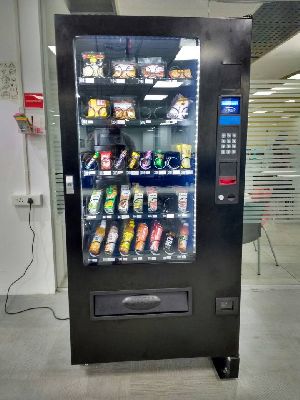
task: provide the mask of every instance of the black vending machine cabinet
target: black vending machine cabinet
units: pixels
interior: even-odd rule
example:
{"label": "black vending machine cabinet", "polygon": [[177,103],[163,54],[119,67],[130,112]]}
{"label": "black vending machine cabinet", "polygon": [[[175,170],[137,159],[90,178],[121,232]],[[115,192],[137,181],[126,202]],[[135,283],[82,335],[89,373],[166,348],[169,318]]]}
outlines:
{"label": "black vending machine cabinet", "polygon": [[220,377],[237,377],[239,362],[239,317],[244,179],[250,56],[251,19],[226,19],[57,15],[55,19],[60,113],[65,190],[65,205],[72,364],[200,356],[211,357]]}

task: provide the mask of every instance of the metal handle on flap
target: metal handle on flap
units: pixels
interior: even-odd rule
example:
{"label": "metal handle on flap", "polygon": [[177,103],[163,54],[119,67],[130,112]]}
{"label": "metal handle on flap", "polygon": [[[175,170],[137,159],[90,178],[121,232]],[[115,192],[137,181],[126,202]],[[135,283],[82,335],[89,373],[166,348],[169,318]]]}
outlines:
{"label": "metal handle on flap", "polygon": [[133,310],[148,310],[156,307],[161,303],[161,299],[157,296],[153,295],[137,295],[135,296],[129,296],[125,298],[122,300],[122,304],[126,307]]}

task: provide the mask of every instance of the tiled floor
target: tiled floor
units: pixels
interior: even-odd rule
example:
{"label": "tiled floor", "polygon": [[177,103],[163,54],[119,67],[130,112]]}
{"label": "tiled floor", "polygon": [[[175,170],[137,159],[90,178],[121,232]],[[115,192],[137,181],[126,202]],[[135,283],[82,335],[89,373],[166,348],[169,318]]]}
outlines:
{"label": "tiled floor", "polygon": [[253,243],[245,244],[243,248],[242,277],[242,283],[252,285],[269,284],[273,285],[300,284],[300,224],[276,224],[269,223],[265,227],[269,235],[280,266],[276,266],[269,244],[263,231],[261,239],[261,275],[257,277],[257,255]]}
{"label": "tiled floor", "polygon": [[[99,364],[87,366],[70,366],[69,329],[69,321],[55,321],[50,313],[40,310],[14,316],[7,316],[0,309],[0,400],[7,400],[134,400],[298,400],[300,391],[300,319],[299,306],[300,286],[291,285],[275,289],[271,286],[261,286],[255,289],[244,287],[242,292],[240,353],[241,359],[239,380],[221,381],[217,376],[210,360],[206,358],[185,359]],[[52,305],[59,316],[67,316],[67,292],[64,292],[49,296],[20,296],[12,298],[11,307],[15,308],[38,305]]]}

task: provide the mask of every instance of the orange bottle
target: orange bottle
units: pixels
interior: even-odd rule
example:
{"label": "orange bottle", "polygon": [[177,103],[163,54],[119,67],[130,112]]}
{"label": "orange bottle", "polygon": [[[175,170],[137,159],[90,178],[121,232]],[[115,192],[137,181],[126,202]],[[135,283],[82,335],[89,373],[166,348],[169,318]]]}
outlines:
{"label": "orange bottle", "polygon": [[105,236],[106,226],[106,222],[104,219],[98,227],[97,227],[92,241],[89,248],[89,252],[94,256],[98,256],[100,253],[101,244]]}

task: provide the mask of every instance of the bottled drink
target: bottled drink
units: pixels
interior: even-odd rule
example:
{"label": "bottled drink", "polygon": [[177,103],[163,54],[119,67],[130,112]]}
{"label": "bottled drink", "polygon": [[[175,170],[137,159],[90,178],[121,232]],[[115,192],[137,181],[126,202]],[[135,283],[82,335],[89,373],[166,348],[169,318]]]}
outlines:
{"label": "bottled drink", "polygon": [[143,188],[138,185],[140,184],[135,184],[133,190],[134,194],[133,203],[133,209],[135,213],[143,213],[143,194],[144,196]]}
{"label": "bottled drink", "polygon": [[128,167],[130,170],[137,169],[139,165],[140,156],[140,152],[132,151],[130,160],[129,161]]}
{"label": "bottled drink", "polygon": [[116,199],[117,197],[117,186],[115,185],[111,185],[106,188],[106,197],[104,205],[104,211],[108,214],[113,214],[114,212]]}
{"label": "bottled drink", "polygon": [[164,242],[164,246],[163,247],[166,254],[171,255],[175,253],[174,247],[176,235],[174,232],[170,231],[169,230],[166,234]]}
{"label": "bottled drink", "polygon": [[109,231],[106,242],[104,251],[105,251],[106,254],[111,255],[113,254],[115,248],[116,242],[118,238],[118,228],[116,224],[112,224]]}
{"label": "bottled drink", "polygon": [[118,170],[123,168],[125,163],[125,159],[127,155],[127,150],[125,149],[124,151],[123,149],[115,163],[115,169],[117,169]]}
{"label": "bottled drink", "polygon": [[95,170],[97,160],[99,157],[99,153],[97,150],[94,155],[92,157],[88,162],[85,167],[85,169],[89,170],[93,167]]}
{"label": "bottled drink", "polygon": [[139,223],[137,229],[136,239],[135,246],[135,252],[138,254],[142,253],[144,250],[145,244],[148,234],[148,227],[146,223]]}
{"label": "bottled drink", "polygon": [[157,210],[158,204],[157,197],[157,188],[155,187],[147,187],[148,205],[148,212],[156,212]]}
{"label": "bottled drink", "polygon": [[187,223],[183,223],[180,228],[178,242],[178,251],[181,253],[186,253],[187,251],[187,246],[189,234],[189,224]]}
{"label": "bottled drink", "polygon": [[90,245],[89,250],[90,254],[94,256],[98,256],[100,253],[101,244],[104,238],[106,229],[106,222],[104,219],[98,227],[97,227],[92,241]]}
{"label": "bottled drink", "polygon": [[150,238],[150,249],[151,253],[156,254],[158,253],[160,242],[163,230],[162,226],[161,225],[158,221],[155,221],[153,224],[151,231]]}
{"label": "bottled drink", "polygon": [[140,165],[142,170],[147,170],[151,168],[152,155],[152,151],[151,150],[144,152],[143,158],[140,159]]}
{"label": "bottled drink", "polygon": [[124,256],[128,255],[133,237],[134,237],[134,231],[135,223],[133,219],[131,219],[127,221],[124,227],[122,238],[119,248],[120,254]]}

